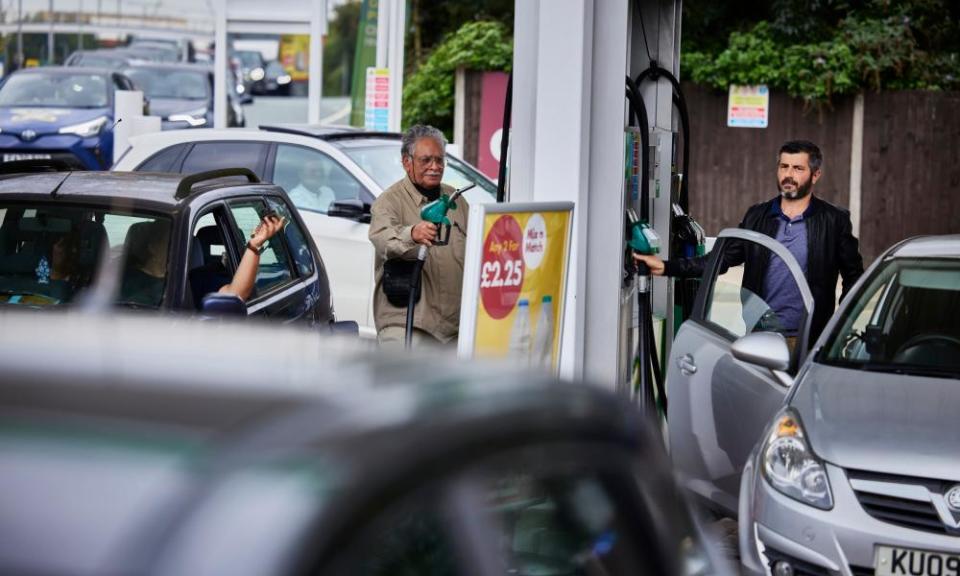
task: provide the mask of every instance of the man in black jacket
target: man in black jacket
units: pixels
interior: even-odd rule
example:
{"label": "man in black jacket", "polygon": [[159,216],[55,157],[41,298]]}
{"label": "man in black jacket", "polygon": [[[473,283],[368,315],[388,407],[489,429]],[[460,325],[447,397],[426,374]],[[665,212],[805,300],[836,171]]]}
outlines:
{"label": "man in black jacket", "polygon": [[[814,196],[813,188],[821,176],[822,154],[816,145],[808,141],[790,141],[781,146],[778,156],[777,180],[780,196],[749,208],[738,227],[763,233],[778,240],[790,251],[802,268],[814,300],[814,306],[809,343],[815,342],[835,309],[837,278],[843,277],[841,300],[863,272],[863,264],[848,212]],[[724,268],[744,264],[743,287],[760,296],[776,314],[783,332],[792,345],[801,327],[803,306],[799,290],[782,260],[753,243],[736,242],[725,251]],[[653,275],[697,277],[703,274],[707,256],[664,261],[654,256],[635,255],[635,259],[647,263]]]}

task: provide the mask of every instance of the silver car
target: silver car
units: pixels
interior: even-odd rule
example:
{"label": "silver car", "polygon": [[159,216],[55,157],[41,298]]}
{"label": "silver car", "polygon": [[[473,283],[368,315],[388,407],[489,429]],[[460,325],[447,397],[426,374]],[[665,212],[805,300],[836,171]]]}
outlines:
{"label": "silver car", "polygon": [[741,563],[745,574],[960,576],[960,236],[917,238],[893,247],[866,272],[808,353],[805,348],[806,330],[801,331],[792,355],[762,299],[739,285],[736,268],[721,274],[720,258],[734,243],[770,253],[786,261],[800,290],[808,320],[813,303],[799,267],[786,250],[770,238],[739,230],[722,232],[693,317],[680,329],[672,353],[668,382],[670,441],[674,459],[685,485],[716,510],[738,516]]}

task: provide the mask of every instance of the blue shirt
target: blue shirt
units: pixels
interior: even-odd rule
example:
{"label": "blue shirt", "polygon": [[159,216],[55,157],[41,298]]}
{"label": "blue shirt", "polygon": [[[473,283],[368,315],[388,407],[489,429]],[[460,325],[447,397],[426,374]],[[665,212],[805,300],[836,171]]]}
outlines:
{"label": "blue shirt", "polygon": [[[784,261],[773,253],[764,277],[762,297],[777,316],[786,335],[795,336],[799,331],[801,321],[805,312],[800,291]],[[775,202],[770,212],[778,216],[778,229],[775,237],[793,256],[799,264],[805,277],[807,273],[808,255],[807,232],[805,219],[810,209],[792,219],[783,214],[779,202]]]}

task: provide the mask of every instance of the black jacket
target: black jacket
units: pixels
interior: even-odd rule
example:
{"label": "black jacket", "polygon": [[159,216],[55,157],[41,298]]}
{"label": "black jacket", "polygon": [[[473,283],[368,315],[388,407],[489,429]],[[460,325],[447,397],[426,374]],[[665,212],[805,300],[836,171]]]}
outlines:
{"label": "black jacket", "polygon": [[[850,212],[813,196],[805,220],[807,229],[808,257],[806,279],[814,300],[814,308],[809,342],[813,343],[820,334],[835,310],[837,279],[842,276],[841,300],[863,273],[863,262],[859,251],[857,238],[853,236]],[[724,268],[744,264],[743,287],[761,296],[770,253],[757,244],[734,241],[725,252]],[[771,200],[755,205],[748,209],[739,227],[759,232],[775,238],[778,228],[778,210],[774,209],[774,202],[780,202],[779,196]],[[665,263],[666,276],[697,277],[703,274],[708,255],[694,258],[670,260]]]}

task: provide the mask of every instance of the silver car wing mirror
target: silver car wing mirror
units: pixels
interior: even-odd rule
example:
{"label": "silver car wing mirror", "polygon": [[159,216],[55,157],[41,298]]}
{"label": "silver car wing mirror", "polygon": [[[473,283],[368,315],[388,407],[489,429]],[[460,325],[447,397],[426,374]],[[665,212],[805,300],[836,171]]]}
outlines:
{"label": "silver car wing mirror", "polygon": [[742,337],[735,341],[731,347],[731,354],[738,360],[768,369],[772,372],[774,376],[783,386],[790,387],[795,382],[787,372],[790,365],[790,351],[783,335],[775,332],[755,332]]}

